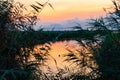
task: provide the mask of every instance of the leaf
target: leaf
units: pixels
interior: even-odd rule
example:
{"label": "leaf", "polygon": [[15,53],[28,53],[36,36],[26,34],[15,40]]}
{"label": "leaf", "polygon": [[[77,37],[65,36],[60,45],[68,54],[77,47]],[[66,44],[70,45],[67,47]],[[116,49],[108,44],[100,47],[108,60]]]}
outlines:
{"label": "leaf", "polygon": [[34,54],[34,57],[38,60],[45,60],[45,58],[43,58],[43,56],[39,54]]}
{"label": "leaf", "polygon": [[6,71],[0,76],[0,80],[3,80],[4,78],[8,73],[8,71]]}
{"label": "leaf", "polygon": [[53,5],[52,7],[51,3],[48,3],[48,4],[54,11]]}
{"label": "leaf", "polygon": [[38,13],[40,8],[41,10],[41,8],[35,5],[31,5],[31,7],[37,11]]}
{"label": "leaf", "polygon": [[47,50],[44,48],[40,48],[40,50]]}
{"label": "leaf", "polygon": [[37,4],[43,7],[44,5],[38,2],[36,2]]}
{"label": "leaf", "polygon": [[75,56],[74,54],[70,53],[66,56],[72,57]]}

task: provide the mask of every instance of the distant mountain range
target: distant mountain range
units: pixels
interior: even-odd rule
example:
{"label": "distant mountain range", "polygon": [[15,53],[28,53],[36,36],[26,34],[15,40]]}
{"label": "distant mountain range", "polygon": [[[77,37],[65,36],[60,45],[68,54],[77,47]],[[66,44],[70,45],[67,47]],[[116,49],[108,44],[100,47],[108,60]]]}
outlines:
{"label": "distant mountain range", "polygon": [[87,20],[80,20],[79,18],[75,18],[73,19],[59,22],[43,22],[37,21],[37,23],[34,27],[35,30],[38,30],[42,28],[44,29],[42,30],[49,31],[47,30],[52,31],[50,30],[55,31],[62,31],[69,30],[73,30],[73,27],[77,26],[81,27],[80,26],[84,29],[88,28],[87,27],[86,24],[87,26]]}

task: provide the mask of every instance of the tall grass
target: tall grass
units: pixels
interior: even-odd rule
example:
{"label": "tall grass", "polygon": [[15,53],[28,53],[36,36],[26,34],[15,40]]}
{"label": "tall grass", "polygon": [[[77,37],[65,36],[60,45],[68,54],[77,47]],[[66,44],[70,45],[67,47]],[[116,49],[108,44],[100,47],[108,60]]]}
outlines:
{"label": "tall grass", "polygon": [[[43,61],[44,59],[44,55],[38,54],[32,54],[33,50],[33,48],[36,42],[40,44],[43,42],[38,40],[33,40],[34,36],[31,36],[30,33],[35,31],[32,28],[36,23],[38,11],[39,13],[48,3],[51,8],[52,6],[48,1],[43,4],[40,4],[38,1],[36,4],[32,4],[31,7],[32,7],[34,11],[33,13],[26,14],[23,12],[27,10],[28,9],[24,5],[19,2],[16,2],[12,0],[0,0],[0,37],[1,35],[0,42],[0,80],[26,80],[31,79],[30,76],[32,72],[36,67],[34,67],[40,64],[39,62]],[[31,55],[33,55],[36,59],[36,61],[29,61],[30,54]],[[28,41],[25,41],[26,40]]]}
{"label": "tall grass", "polygon": [[[120,78],[120,58],[119,60],[120,54],[120,14],[120,4],[119,0],[113,0],[113,9],[112,7],[113,12],[109,12],[106,17],[102,17],[97,19],[91,19],[89,23],[89,25],[92,27],[88,28],[92,31],[97,31],[98,33],[94,35],[90,35],[93,37],[89,38],[87,37],[83,39],[81,37],[79,40],[81,45],[87,49],[92,55],[92,57],[90,57],[85,54],[87,53],[83,52],[83,60],[80,57],[77,57],[77,55],[80,55],[81,57],[81,52],[80,52],[76,55],[74,54],[76,53],[69,51],[71,52],[67,55],[68,57],[67,61],[73,61],[75,63],[79,63],[78,67],[79,66],[83,65],[86,66],[88,65],[86,60],[85,62],[85,60],[86,56],[91,60],[88,59],[88,61],[94,60],[97,65],[98,65],[97,70],[96,67],[93,67],[90,65],[91,69],[95,72],[93,73],[97,73],[100,75],[94,79],[101,80],[119,80]],[[97,47],[93,46],[94,43],[95,45],[96,43]],[[92,75],[92,77],[95,77],[95,75]],[[86,80],[91,78],[85,78]],[[82,42],[84,39],[85,43]],[[91,63],[89,61],[88,63],[90,64]],[[102,34],[105,33],[107,34]],[[86,55],[85,57],[84,55]]]}
{"label": "tall grass", "polygon": [[[32,27],[36,24],[37,17],[37,13],[42,11],[41,10],[45,7],[44,6],[48,4],[51,8],[53,8],[51,4],[50,5],[49,0],[43,4],[41,4],[37,2],[36,4],[32,4],[31,7],[35,10],[35,14],[31,15],[23,15],[24,10],[26,10],[26,9],[23,4],[19,3],[14,3],[14,1],[10,0],[0,0],[0,37],[1,35],[0,42],[0,80],[72,80],[120,80],[120,58],[119,60],[120,52],[120,4],[119,0],[113,0],[113,12],[109,12],[106,17],[102,17],[97,19],[91,19],[89,23],[90,27],[90,32],[89,31],[85,31],[81,28],[79,26],[75,28],[79,29],[76,34],[82,34],[83,36],[78,35],[77,39],[83,48],[84,49],[78,50],[75,52],[68,49],[69,53],[65,55],[66,59],[65,61],[71,62],[70,61],[77,65],[79,67],[79,71],[75,73],[73,71],[66,67],[63,69],[56,66],[58,71],[55,75],[48,66],[48,73],[44,73],[41,69],[41,65],[43,65],[49,55],[50,45],[51,45],[47,38],[43,38],[46,36],[41,35],[45,32],[40,31],[40,35],[36,39],[36,34],[31,36],[32,33],[35,32]],[[47,45],[41,48],[39,48],[38,52],[34,52],[34,47],[36,44],[41,44],[46,42],[48,41]],[[56,33],[54,33],[56,37],[54,41],[58,40],[63,34],[56,35]],[[72,37],[65,34],[62,38],[68,37]],[[33,57],[33,60],[30,60],[30,57]],[[44,55],[41,51],[45,51]],[[91,33],[91,34],[88,35],[88,33]],[[49,37],[51,36],[49,33]],[[63,76],[66,75],[67,73],[67,76]]]}

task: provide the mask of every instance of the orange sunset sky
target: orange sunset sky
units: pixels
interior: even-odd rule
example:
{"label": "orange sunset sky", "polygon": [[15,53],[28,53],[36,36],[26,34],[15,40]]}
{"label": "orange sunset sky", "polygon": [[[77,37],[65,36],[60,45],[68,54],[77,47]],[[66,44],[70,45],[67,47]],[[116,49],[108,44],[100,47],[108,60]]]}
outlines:
{"label": "orange sunset sky", "polygon": [[[112,4],[111,0],[49,0],[49,2],[53,5],[54,9],[54,10],[48,6],[45,7],[39,15],[39,16],[42,22],[43,20],[44,22],[51,21],[60,21],[65,20],[72,19],[76,17],[82,20],[89,18],[95,18],[100,16],[105,15],[105,11],[104,13],[103,8],[107,8],[110,7],[111,3]],[[31,4],[36,2],[34,1],[37,1],[43,3],[48,0],[17,0],[23,2],[25,4]]]}

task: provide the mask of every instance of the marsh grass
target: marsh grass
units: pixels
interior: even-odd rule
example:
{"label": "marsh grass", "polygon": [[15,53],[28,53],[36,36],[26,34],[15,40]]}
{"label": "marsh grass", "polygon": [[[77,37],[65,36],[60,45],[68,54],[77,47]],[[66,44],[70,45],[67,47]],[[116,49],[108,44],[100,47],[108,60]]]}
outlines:
{"label": "marsh grass", "polygon": [[[41,65],[41,62],[45,60],[45,59],[46,58],[42,57],[46,55],[38,54],[37,53],[33,55],[34,56],[36,60],[34,61],[29,61],[30,54],[31,55],[32,55],[33,49],[35,44],[33,43],[37,42],[37,44],[40,44],[44,42],[35,39],[35,36],[31,36],[31,32],[34,32],[33,27],[36,23],[37,17],[37,15],[48,3],[51,8],[52,6],[48,1],[41,5],[39,2],[36,2],[36,4],[34,4],[31,5],[32,9],[33,7],[34,12],[29,14],[25,14],[24,11],[28,10],[27,9],[24,5],[19,2],[16,2],[12,0],[0,0],[0,37],[1,35],[0,42],[0,80],[29,80],[32,78],[29,78],[33,70],[37,68],[37,65]],[[37,3],[39,5],[36,6]]]}
{"label": "marsh grass", "polygon": [[[99,74],[99,77],[98,77],[94,79],[103,80],[119,80],[120,78],[119,72],[120,70],[120,63],[119,59],[120,53],[120,41],[120,23],[119,25],[120,17],[120,8],[119,4],[120,4],[119,0],[113,0],[113,12],[109,12],[106,17],[102,17],[97,19],[91,19],[89,23],[91,27],[90,31],[95,31],[99,32],[94,35],[90,35],[92,36],[91,38],[87,37],[83,39],[80,38],[79,40],[80,44],[92,53],[92,57],[90,57],[85,54],[86,53],[82,51],[83,55],[84,53],[83,57],[84,59],[82,61],[80,57],[79,57],[73,52],[70,51],[70,54],[67,55],[68,57],[67,61],[72,61],[74,63],[81,63],[77,66],[85,65],[85,66],[89,65],[85,63],[88,62],[84,60],[85,58],[86,56],[88,57],[92,59],[98,65],[97,69],[93,67],[92,70]],[[98,45],[98,47],[97,48],[91,44],[95,44],[94,43]],[[81,56],[81,52],[80,52],[77,54]],[[86,43],[81,42],[83,41],[84,39]],[[92,77],[95,77],[95,75],[92,75]],[[92,61],[90,60],[88,59],[88,61]],[[85,78],[86,80],[88,79],[86,78]],[[89,77],[88,80],[90,79],[91,80]],[[105,33],[107,34],[102,34]],[[85,57],[84,55],[86,55]],[[90,65],[90,62],[89,63]]]}
{"label": "marsh grass", "polygon": [[[47,3],[53,10],[53,6],[48,2],[49,0],[43,4],[41,4],[37,2],[36,4],[32,4],[31,6],[35,11],[35,15],[30,16],[22,15],[25,9],[22,4],[18,3],[14,4],[14,1],[10,0],[0,0],[0,37],[1,35],[0,42],[0,80],[120,80],[120,27],[120,4],[119,0],[113,0],[113,11],[108,13],[106,17],[102,17],[97,19],[91,19],[89,23],[90,27],[89,30],[84,30],[79,26],[75,27],[78,31],[65,32],[65,31],[61,34],[62,33],[58,31],[50,32],[45,32],[41,30],[37,32],[38,31],[34,31],[32,27],[36,24],[37,17],[37,13],[41,11]],[[66,57],[65,61],[71,62],[79,67],[79,71],[75,73],[74,69],[70,69],[69,67],[59,68],[57,64],[57,62],[54,58],[55,65],[56,64],[57,71],[55,74],[49,66],[47,69],[48,72],[43,72],[41,66],[42,65],[47,61],[49,55],[50,45],[51,45],[49,40],[53,41],[54,42],[58,40],[71,39],[72,36],[72,39],[76,39],[83,48],[83,49],[79,50],[75,49],[77,50],[75,52],[68,49],[66,49],[70,52],[64,56]],[[34,52],[34,48],[36,44],[44,44],[42,43],[46,43],[48,44],[39,48],[38,52]],[[30,60],[30,57],[32,57],[32,60]]]}

